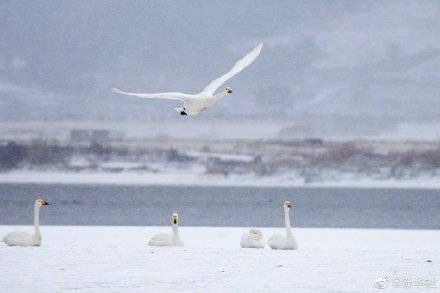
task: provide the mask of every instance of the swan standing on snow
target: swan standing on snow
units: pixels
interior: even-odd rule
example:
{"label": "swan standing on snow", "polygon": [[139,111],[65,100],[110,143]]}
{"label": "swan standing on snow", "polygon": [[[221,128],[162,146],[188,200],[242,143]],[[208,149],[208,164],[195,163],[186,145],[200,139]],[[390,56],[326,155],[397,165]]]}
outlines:
{"label": "swan standing on snow", "polygon": [[243,234],[241,239],[240,246],[243,248],[264,248],[265,244],[263,237],[263,235],[261,231],[257,229],[250,229],[248,233]]}
{"label": "swan standing on snow", "polygon": [[172,220],[172,235],[168,234],[158,234],[154,235],[148,243],[148,245],[153,246],[183,246],[184,244],[182,239],[180,238],[178,228],[178,214],[174,212],[171,218]]}
{"label": "swan standing on snow", "polygon": [[179,100],[183,102],[183,107],[179,108],[174,108],[182,115],[196,115],[214,104],[224,95],[232,93],[231,88],[227,87],[221,93],[214,94],[217,89],[225,82],[240,72],[254,61],[259,55],[263,45],[262,42],[249,53],[235,64],[231,70],[213,81],[201,92],[197,94],[188,94],[176,92],[155,93],[149,94],[124,92],[116,88],[111,89],[114,94],[122,94],[136,96],[149,99],[151,98],[166,99]]}
{"label": "swan standing on snow", "polygon": [[6,235],[3,240],[4,243],[10,246],[40,246],[42,239],[39,227],[39,214],[41,206],[49,205],[49,203],[43,199],[37,199],[34,204],[34,233],[32,234],[24,232],[16,231],[18,232],[12,232]]}
{"label": "swan standing on snow", "polygon": [[284,213],[286,229],[286,235],[278,234],[273,235],[267,242],[269,246],[273,249],[286,250],[293,250],[298,249],[298,245],[293,236],[290,222],[289,213],[290,208],[291,210],[292,204],[288,201],[287,200],[284,204]]}

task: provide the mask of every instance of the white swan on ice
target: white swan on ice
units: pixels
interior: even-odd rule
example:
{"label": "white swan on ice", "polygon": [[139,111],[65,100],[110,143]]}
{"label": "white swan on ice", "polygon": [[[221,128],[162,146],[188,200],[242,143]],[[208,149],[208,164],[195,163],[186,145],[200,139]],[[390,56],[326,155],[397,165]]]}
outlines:
{"label": "white swan on ice", "polygon": [[273,235],[267,242],[269,246],[273,249],[286,250],[293,250],[298,249],[298,245],[293,236],[289,215],[289,211],[292,207],[292,204],[288,201],[287,200],[284,204],[284,213],[286,229],[286,235],[278,234]]}
{"label": "white swan on ice", "polygon": [[240,246],[243,248],[264,248],[265,244],[262,233],[260,230],[252,228],[253,229],[250,229],[248,233],[243,234],[240,242]]}
{"label": "white swan on ice", "polygon": [[175,108],[181,115],[196,115],[214,104],[224,95],[232,93],[231,88],[227,87],[222,92],[215,94],[214,93],[222,84],[240,72],[254,61],[260,54],[263,44],[261,43],[249,53],[235,64],[230,71],[211,82],[203,91],[197,94],[188,94],[177,92],[153,93],[149,94],[124,92],[116,88],[111,89],[114,94],[122,94],[141,97],[149,99],[151,98],[166,99],[179,100],[183,102],[183,107]]}
{"label": "white swan on ice", "polygon": [[20,231],[12,232],[6,235],[3,240],[4,243],[10,246],[40,246],[42,239],[39,227],[39,214],[41,206],[49,205],[49,203],[43,199],[37,199],[34,204],[34,233],[32,234]]}
{"label": "white swan on ice", "polygon": [[178,224],[179,218],[177,213],[173,213],[172,218],[171,216],[172,222],[172,234],[157,234],[152,237],[148,243],[148,245],[153,246],[183,246],[184,244],[183,240],[180,237],[178,229]]}

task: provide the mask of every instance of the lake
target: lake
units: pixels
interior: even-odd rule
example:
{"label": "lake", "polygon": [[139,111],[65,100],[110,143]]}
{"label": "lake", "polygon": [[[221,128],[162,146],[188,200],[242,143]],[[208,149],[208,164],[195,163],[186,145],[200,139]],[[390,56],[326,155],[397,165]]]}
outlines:
{"label": "lake", "polygon": [[33,201],[41,196],[50,202],[50,206],[41,208],[41,224],[51,225],[168,225],[171,214],[176,211],[180,214],[181,225],[192,226],[237,226],[270,227],[283,225],[282,202],[288,200],[295,202],[291,217],[294,226],[306,227],[383,228],[421,229],[440,229],[440,190],[428,189],[307,188],[231,187],[145,186],[42,184],[0,184],[0,225],[33,224]]}

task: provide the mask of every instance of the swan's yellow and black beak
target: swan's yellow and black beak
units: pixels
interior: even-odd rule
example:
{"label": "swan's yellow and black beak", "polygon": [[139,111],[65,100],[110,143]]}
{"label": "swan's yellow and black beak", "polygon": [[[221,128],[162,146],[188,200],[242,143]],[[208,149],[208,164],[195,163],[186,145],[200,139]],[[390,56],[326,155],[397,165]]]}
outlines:
{"label": "swan's yellow and black beak", "polygon": [[226,87],[225,90],[225,92],[229,94],[232,93],[232,89],[230,87]]}
{"label": "swan's yellow and black beak", "polygon": [[45,205],[49,205],[49,204],[46,200],[42,199],[40,199],[39,202],[42,206]]}
{"label": "swan's yellow and black beak", "polygon": [[176,213],[175,212],[172,216],[172,220],[174,224],[177,224],[178,222],[178,214]]}
{"label": "swan's yellow and black beak", "polygon": [[287,201],[284,203],[287,208],[291,208],[292,207],[292,203],[288,201]]}

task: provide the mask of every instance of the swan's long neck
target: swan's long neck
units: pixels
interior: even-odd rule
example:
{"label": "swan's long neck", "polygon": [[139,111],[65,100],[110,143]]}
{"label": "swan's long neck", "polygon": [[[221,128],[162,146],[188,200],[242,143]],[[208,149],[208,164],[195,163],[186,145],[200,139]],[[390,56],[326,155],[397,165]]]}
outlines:
{"label": "swan's long neck", "polygon": [[290,238],[294,237],[293,236],[292,230],[290,222],[289,211],[291,209],[286,208],[284,211],[285,220],[286,230],[286,236]]}
{"label": "swan's long neck", "polygon": [[41,240],[41,235],[39,227],[39,220],[40,206],[36,205],[34,207],[34,239],[39,240]]}
{"label": "swan's long neck", "polygon": [[173,236],[173,240],[175,244],[179,239],[179,237],[178,224],[174,224],[173,222],[172,226]]}
{"label": "swan's long neck", "polygon": [[226,91],[221,91],[223,92],[220,92],[216,94],[213,95],[215,99],[219,99],[221,98],[227,94]]}

